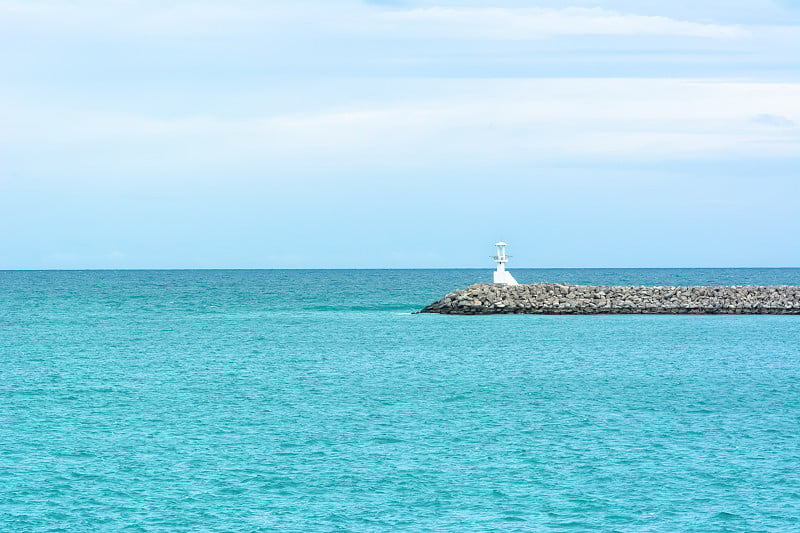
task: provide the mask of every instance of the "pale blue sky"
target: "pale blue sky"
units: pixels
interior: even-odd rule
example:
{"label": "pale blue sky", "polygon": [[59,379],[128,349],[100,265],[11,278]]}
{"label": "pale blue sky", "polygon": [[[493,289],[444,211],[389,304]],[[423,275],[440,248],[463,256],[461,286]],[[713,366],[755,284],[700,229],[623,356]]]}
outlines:
{"label": "pale blue sky", "polygon": [[0,268],[232,268],[491,267],[492,243],[505,239],[517,267],[800,266],[800,2],[785,0],[643,1],[428,1],[60,0],[0,0],[0,224]]}

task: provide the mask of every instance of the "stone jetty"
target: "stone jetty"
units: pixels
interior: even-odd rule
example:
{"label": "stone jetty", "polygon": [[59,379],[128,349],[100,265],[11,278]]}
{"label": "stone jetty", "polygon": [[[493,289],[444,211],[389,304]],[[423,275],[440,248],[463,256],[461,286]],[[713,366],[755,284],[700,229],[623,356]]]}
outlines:
{"label": "stone jetty", "polygon": [[432,313],[466,315],[506,314],[763,314],[800,315],[800,286],[594,286],[544,283],[518,285],[478,284],[451,293],[422,309],[419,313]]}

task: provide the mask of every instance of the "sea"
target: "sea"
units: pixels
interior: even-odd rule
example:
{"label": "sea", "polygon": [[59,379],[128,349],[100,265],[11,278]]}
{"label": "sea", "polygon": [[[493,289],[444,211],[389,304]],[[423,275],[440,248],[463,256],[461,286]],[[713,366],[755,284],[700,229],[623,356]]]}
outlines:
{"label": "sea", "polygon": [[[800,531],[800,316],[521,315],[459,316],[412,314],[454,289],[491,280],[491,269],[445,270],[244,270],[0,271],[0,532],[508,531],[697,532]],[[800,285],[800,269],[511,269],[520,282],[667,285]]]}

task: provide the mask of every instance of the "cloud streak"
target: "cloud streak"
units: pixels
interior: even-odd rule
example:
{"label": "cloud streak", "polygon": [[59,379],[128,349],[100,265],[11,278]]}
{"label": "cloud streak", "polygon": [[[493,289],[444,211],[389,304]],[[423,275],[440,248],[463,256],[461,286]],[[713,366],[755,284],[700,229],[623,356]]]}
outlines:
{"label": "cloud streak", "polygon": [[26,100],[6,101],[7,132],[0,140],[0,148],[9,162],[32,145],[67,158],[52,165],[80,168],[80,161],[72,161],[68,153],[84,154],[94,146],[101,160],[108,155],[119,171],[127,166],[176,169],[184,173],[208,166],[239,172],[261,168],[303,166],[309,160],[342,169],[359,165],[377,170],[402,164],[410,158],[430,167],[478,164],[632,160],[647,161],[755,157],[792,157],[800,153],[800,129],[792,127],[800,118],[800,84],[749,83],[659,79],[550,79],[542,80],[420,80],[418,93],[451,94],[447,97],[396,98],[368,105],[347,104],[288,114],[256,114],[244,117],[196,114],[172,117],[61,107],[41,108]]}
{"label": "cloud streak", "polygon": [[410,26],[421,25],[425,30],[466,37],[497,39],[540,39],[560,35],[669,36],[679,36],[713,38],[737,38],[749,36],[749,32],[740,26],[701,23],[677,20],[662,16],[644,16],[623,13],[597,8],[569,8],[561,9],[527,8],[453,8],[431,7],[385,13],[382,17],[389,21]]}
{"label": "cloud streak", "polygon": [[173,2],[137,1],[46,0],[40,1],[0,0],[0,47],[16,52],[0,56],[0,67],[7,81],[49,78],[100,80],[125,78],[132,83],[157,78],[197,84],[222,83],[235,77],[258,83],[266,76],[299,77],[373,76],[396,77],[624,76],[693,77],[760,75],[767,69],[786,78],[797,78],[800,27],[723,23],[715,20],[653,14],[653,6],[639,14],[633,5],[618,5],[617,9],[577,7],[504,7],[490,6],[444,7],[371,5],[349,0],[280,3],[245,0],[178,0]]}
{"label": "cloud streak", "polygon": [[393,34],[404,37],[463,37],[501,40],[540,39],[561,35],[672,36],[711,38],[740,38],[748,35],[747,29],[739,26],[695,22],[660,16],[649,16],[598,8],[419,7],[410,9],[391,8],[345,1],[328,2],[324,5],[301,1],[285,6],[243,0],[232,2],[186,0],[171,2],[108,0],[104,2],[49,0],[35,3],[16,0],[1,0],[0,17],[8,28],[26,26],[106,34],[120,32],[129,34],[160,35],[213,34],[246,31],[286,31],[288,25],[295,30],[321,30],[335,34]]}

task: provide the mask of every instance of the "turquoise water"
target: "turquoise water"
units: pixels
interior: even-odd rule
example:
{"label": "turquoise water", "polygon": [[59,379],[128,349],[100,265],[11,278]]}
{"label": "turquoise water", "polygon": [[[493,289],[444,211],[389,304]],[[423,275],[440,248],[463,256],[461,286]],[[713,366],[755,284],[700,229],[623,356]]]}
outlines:
{"label": "turquoise water", "polygon": [[[798,531],[800,527],[800,316],[450,316],[409,314],[455,288],[490,279],[489,270],[324,271],[150,271],[0,272],[0,531],[14,531]],[[613,284],[800,284],[800,269],[704,270],[512,270],[520,282],[549,281]]]}

